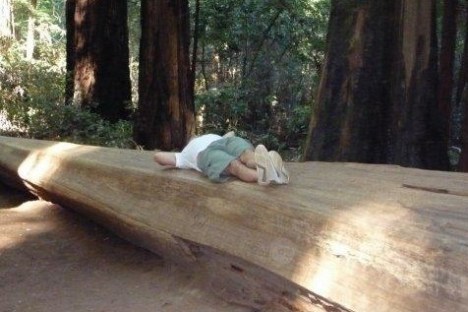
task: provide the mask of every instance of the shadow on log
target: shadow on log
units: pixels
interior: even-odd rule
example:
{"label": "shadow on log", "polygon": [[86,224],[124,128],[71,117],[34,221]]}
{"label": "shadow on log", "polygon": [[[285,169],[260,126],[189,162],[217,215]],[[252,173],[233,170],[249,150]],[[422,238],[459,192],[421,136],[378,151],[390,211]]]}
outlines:
{"label": "shadow on log", "polygon": [[214,292],[228,301],[251,307],[257,311],[468,311],[468,174],[431,171],[403,168],[396,166],[314,162],[289,164],[292,180],[289,185],[264,187],[233,180],[224,184],[213,184],[197,173],[185,170],[166,170],[152,163],[152,152],[113,149],[52,142],[0,137],[0,179],[12,185],[28,189],[40,197],[73,209],[92,218],[121,236],[162,256],[206,272],[206,281]]}

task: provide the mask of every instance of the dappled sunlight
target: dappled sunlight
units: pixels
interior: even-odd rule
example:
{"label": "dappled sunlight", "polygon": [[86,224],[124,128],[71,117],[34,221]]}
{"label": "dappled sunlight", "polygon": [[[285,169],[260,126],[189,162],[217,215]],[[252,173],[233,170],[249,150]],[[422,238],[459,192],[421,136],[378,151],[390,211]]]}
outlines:
{"label": "dappled sunlight", "polygon": [[18,175],[26,182],[37,184],[47,183],[49,179],[53,178],[54,174],[59,170],[61,165],[68,160],[76,157],[76,156],[91,152],[97,149],[97,147],[87,146],[81,146],[69,143],[62,142],[53,145],[50,147],[38,150],[31,153],[28,156],[21,164],[18,169]]}
{"label": "dappled sunlight", "polygon": [[[412,280],[412,286],[416,280],[423,284],[427,270],[413,263],[412,258],[407,255],[418,251],[417,247],[410,242],[406,247],[399,241],[405,232],[410,232],[409,223],[404,220],[413,220],[415,214],[398,203],[392,202],[385,203],[385,199],[376,198],[352,207],[336,209],[319,231],[319,236],[312,251],[306,251],[296,262],[291,279],[314,293],[336,302],[360,302],[359,306],[366,305],[373,296],[373,291],[387,283],[391,287]],[[430,237],[422,235],[417,237],[419,248],[430,245]],[[363,293],[359,298],[348,298]],[[371,289],[376,282],[375,288]],[[403,247],[404,253],[401,253]]]}
{"label": "dappled sunlight", "polygon": [[334,302],[338,302],[348,308],[357,310],[394,301],[396,305],[403,304],[405,300],[411,297],[444,292],[446,297],[455,299],[460,297],[461,285],[467,282],[465,278],[451,273],[443,259],[448,256],[442,247],[445,243],[434,230],[439,225],[430,218],[423,218],[425,214],[430,214],[442,207],[442,203],[435,202],[431,205],[421,204],[424,194],[406,193],[400,198],[394,198],[388,193],[371,193],[368,200],[347,208],[343,200],[340,207],[331,207],[327,220],[320,228],[310,232],[318,233],[309,246],[295,261],[291,279],[312,292]]}

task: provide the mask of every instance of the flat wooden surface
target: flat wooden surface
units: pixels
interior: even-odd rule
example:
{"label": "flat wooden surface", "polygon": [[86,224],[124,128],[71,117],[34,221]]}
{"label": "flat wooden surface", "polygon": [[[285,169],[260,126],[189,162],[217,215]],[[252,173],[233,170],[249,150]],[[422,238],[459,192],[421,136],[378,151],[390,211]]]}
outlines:
{"label": "flat wooden surface", "polygon": [[24,183],[42,196],[71,207],[122,233],[138,244],[155,251],[196,260],[198,256],[194,246],[205,246],[215,253],[231,256],[235,272],[237,260],[264,269],[273,276],[289,281],[310,293],[311,302],[317,302],[321,305],[334,304],[335,312],[347,309],[355,311],[468,311],[468,174],[430,171],[403,168],[396,166],[314,162],[287,164],[291,174],[291,184],[284,186],[262,186],[234,181],[223,184],[213,184],[194,171],[163,169],[152,162],[152,153],[0,137],[0,178],[11,183]]}

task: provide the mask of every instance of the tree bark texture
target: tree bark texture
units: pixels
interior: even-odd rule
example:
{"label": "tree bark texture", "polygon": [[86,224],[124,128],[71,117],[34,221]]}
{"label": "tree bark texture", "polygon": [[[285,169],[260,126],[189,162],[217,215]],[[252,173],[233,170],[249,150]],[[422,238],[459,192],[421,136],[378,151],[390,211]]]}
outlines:
{"label": "tree bark texture", "polygon": [[439,82],[438,105],[443,117],[444,126],[447,130],[445,140],[447,145],[450,137],[450,123],[452,108],[452,97],[454,82],[454,61],[457,36],[457,12],[458,0],[444,0],[443,7],[443,15],[441,41],[441,47],[439,59]]}
{"label": "tree bark texture", "polygon": [[[468,172],[468,72],[467,74],[468,66],[468,21],[465,24],[465,38],[463,55],[462,60],[462,64],[460,72],[458,81],[457,94],[457,105],[461,106],[464,115],[462,129],[462,152],[459,163],[459,170],[464,172]],[[468,0],[466,3],[468,4]]]}
{"label": "tree bark texture", "polygon": [[433,169],[448,169],[447,147],[444,140],[446,131],[443,126],[443,117],[437,106],[437,51],[435,13],[435,1],[417,0],[399,0],[395,12],[395,22],[396,38],[392,44],[393,48],[389,48],[393,53],[392,61],[393,65],[390,73],[391,85],[391,104],[389,140],[390,141],[389,162],[406,166]]}
{"label": "tree bark texture", "polygon": [[315,110],[311,120],[305,155],[306,160],[348,161],[372,163],[394,163],[407,166],[436,169],[444,169],[447,165],[447,159],[440,116],[437,106],[436,88],[437,68],[435,37],[434,1],[405,1],[359,1],[333,1],[329,25],[327,55],[324,71],[322,75]]}
{"label": "tree bark texture", "polygon": [[185,145],[194,131],[194,109],[191,82],[189,47],[190,40],[189,29],[189,13],[187,0],[176,0],[172,1],[164,0],[143,0],[141,8],[142,33],[140,49],[139,103],[134,130],[135,141],[147,149],[157,148],[166,150],[179,149]]}
{"label": "tree bark texture", "polygon": [[349,161],[375,163],[386,162],[386,133],[385,128],[388,93],[386,91],[386,76],[390,66],[386,56],[385,43],[389,40],[390,20],[387,12],[391,12],[391,1],[333,1],[328,32],[327,54],[321,79],[315,110],[312,117],[309,129],[308,142],[304,157],[309,160]]}
{"label": "tree bark texture", "polygon": [[14,34],[13,21],[13,13],[11,4],[11,0],[0,0],[0,39],[5,38],[12,38]]}
{"label": "tree bark texture", "polygon": [[463,94],[461,103],[463,106],[464,115],[462,129],[462,151],[461,156],[459,162],[459,170],[463,172],[468,172],[468,84],[465,84],[465,86]]}
{"label": "tree bark texture", "polygon": [[[457,82],[456,103],[458,105],[461,103],[463,91],[465,86],[468,81],[468,22],[465,22],[465,33],[464,46],[463,55],[461,58],[461,64],[458,78]],[[468,0],[466,1],[465,2],[466,10],[468,10]]]}
{"label": "tree bark texture", "polygon": [[[127,2],[123,0],[75,0],[73,22],[67,22],[67,26],[73,26],[73,29],[67,29],[73,34],[73,48],[67,46],[70,53],[68,67],[73,67],[73,74],[74,86],[72,102],[76,105],[88,108],[108,120],[113,121],[129,118],[129,112],[127,108],[131,100],[127,16]],[[71,10],[74,5],[70,2],[67,8]]]}
{"label": "tree bark texture", "polygon": [[74,39],[75,37],[75,21],[74,16],[75,14],[76,0],[66,0],[65,6],[66,26],[66,67],[65,96],[66,104],[72,104],[73,102],[74,89],[75,57]]}

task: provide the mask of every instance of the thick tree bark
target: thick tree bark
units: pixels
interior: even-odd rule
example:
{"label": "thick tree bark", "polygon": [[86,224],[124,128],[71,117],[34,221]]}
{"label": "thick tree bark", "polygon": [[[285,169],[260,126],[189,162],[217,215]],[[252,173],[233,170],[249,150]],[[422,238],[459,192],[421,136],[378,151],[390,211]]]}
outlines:
{"label": "thick tree bark", "polygon": [[407,166],[431,169],[448,169],[447,147],[444,140],[446,131],[443,126],[443,117],[437,106],[437,50],[435,16],[435,0],[399,0],[394,13],[395,21],[396,38],[392,45],[393,56],[392,60],[393,66],[390,76],[392,82],[391,89],[391,100],[392,110],[390,116],[390,139],[389,162]]}
{"label": "thick tree bark", "polygon": [[[464,172],[468,172],[468,72],[467,74],[468,66],[468,21],[465,24],[465,36],[464,49],[462,59],[462,64],[459,76],[457,90],[457,105],[461,106],[464,115],[462,129],[462,152],[459,163],[459,170]],[[468,1],[466,1],[467,6],[468,5]]]}
{"label": "thick tree bark", "polygon": [[190,92],[192,96],[192,101],[194,104],[195,96],[195,89],[196,73],[196,69],[198,64],[197,60],[198,56],[198,45],[200,36],[199,35],[200,12],[200,0],[196,0],[195,3],[194,21],[193,40],[193,46],[192,55],[191,68],[190,70],[191,74],[190,78],[191,88]]}
{"label": "thick tree bark", "polygon": [[[458,105],[462,102],[462,97],[465,86],[468,82],[468,22],[465,22],[465,32],[464,47],[463,54],[461,58],[461,64],[457,83],[456,102],[457,106]],[[465,1],[466,10],[468,10],[468,0]]]}
{"label": "thick tree bark", "polygon": [[66,104],[73,104],[74,86],[75,59],[74,36],[75,38],[75,22],[74,18],[75,14],[76,0],[66,0],[65,8],[66,22],[66,65],[65,98]]}
{"label": "thick tree bark", "polygon": [[13,19],[13,13],[11,4],[11,0],[0,0],[0,41],[4,38],[11,38],[14,36]]}
{"label": "thick tree bark", "polygon": [[394,163],[407,166],[436,169],[446,169],[447,159],[440,116],[438,112],[436,97],[437,67],[435,36],[434,1],[419,0],[356,1],[333,1],[329,26],[327,56],[317,99],[316,108],[311,120],[305,154],[306,160],[348,161],[374,163]]}
{"label": "thick tree bark", "polygon": [[69,56],[67,63],[68,71],[73,65],[73,74],[74,86],[72,103],[87,108],[99,114],[104,118],[113,121],[129,118],[129,111],[127,107],[131,99],[127,18],[127,2],[122,0],[76,0],[74,5],[70,0],[67,4],[68,17],[73,16],[68,11],[74,9],[73,22],[67,22],[67,26],[74,27],[67,29],[73,37],[73,48],[67,44]]}
{"label": "thick tree bark", "polygon": [[166,150],[181,149],[187,142],[194,130],[194,110],[192,88],[190,80],[191,76],[189,50],[189,13],[187,0],[176,0],[172,1],[162,0],[143,0],[141,8],[142,33],[140,49],[139,103],[134,130],[135,141],[147,149],[157,148]]}
{"label": "thick tree bark", "polygon": [[459,163],[459,170],[463,172],[468,172],[468,84],[465,84],[465,86],[462,98],[461,103],[463,106],[464,116],[462,128],[462,151]]}
{"label": "thick tree bark", "polygon": [[305,155],[306,160],[348,161],[378,163],[386,161],[386,133],[385,129],[387,103],[386,84],[386,76],[390,66],[385,54],[385,43],[389,40],[391,1],[333,1],[328,32],[327,54],[314,113],[311,120]]}
{"label": "thick tree bark", "polygon": [[443,20],[441,40],[441,49],[439,59],[439,82],[438,105],[443,117],[444,126],[447,130],[445,134],[445,142],[448,143],[450,136],[450,123],[452,108],[452,97],[454,82],[454,62],[457,31],[457,12],[458,0],[444,0],[443,13]]}

